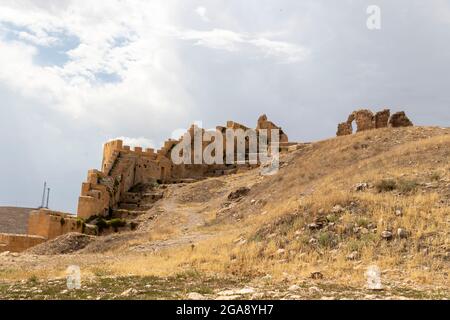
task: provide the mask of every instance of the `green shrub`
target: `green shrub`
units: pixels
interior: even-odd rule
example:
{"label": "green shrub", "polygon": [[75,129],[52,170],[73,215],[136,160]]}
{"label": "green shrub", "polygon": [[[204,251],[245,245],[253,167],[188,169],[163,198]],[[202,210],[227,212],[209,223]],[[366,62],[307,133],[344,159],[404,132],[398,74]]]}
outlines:
{"label": "green shrub", "polygon": [[321,232],[318,237],[318,243],[323,247],[331,247],[335,246],[336,242],[336,236],[329,232]]}
{"label": "green shrub", "polygon": [[109,221],[108,220],[108,225],[112,227],[116,233],[117,231],[118,233],[119,228],[127,226],[126,225],[126,221],[123,219],[115,218],[117,219],[113,219]]}
{"label": "green shrub", "polygon": [[102,218],[98,218],[97,223],[96,221],[96,225],[98,228],[99,232],[103,231],[104,229],[108,229],[110,226],[108,222],[104,219]]}
{"label": "green shrub", "polygon": [[359,227],[367,228],[370,223],[370,221],[369,221],[365,218],[358,218],[356,222]]}

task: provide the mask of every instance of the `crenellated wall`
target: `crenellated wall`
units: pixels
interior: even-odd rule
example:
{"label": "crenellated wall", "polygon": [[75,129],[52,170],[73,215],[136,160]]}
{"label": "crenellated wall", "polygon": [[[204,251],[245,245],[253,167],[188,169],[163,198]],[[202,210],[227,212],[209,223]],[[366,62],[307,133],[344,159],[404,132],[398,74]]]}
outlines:
{"label": "crenellated wall", "polygon": [[[184,179],[195,179],[226,174],[230,172],[253,167],[248,164],[237,164],[232,165],[218,164],[213,165],[201,164],[195,164],[192,157],[192,164],[175,165],[171,160],[171,155],[173,148],[183,141],[183,137],[178,140],[167,139],[161,149],[156,152],[152,149],[144,149],[140,147],[132,148],[123,144],[121,140],[110,141],[104,144],[101,171],[93,170],[89,171],[87,181],[83,183],[77,211],[79,217],[88,218],[97,215],[106,215],[112,210],[116,209],[121,200],[134,185],[143,184],[178,182]],[[291,146],[285,133],[272,122],[267,120],[267,116],[263,115],[259,119],[257,124],[256,133],[264,129],[269,130],[269,143],[271,140],[270,129],[280,129],[280,148],[284,150]],[[225,143],[226,139],[225,132],[227,128],[248,130],[248,127],[233,121],[228,121],[226,127],[217,127],[217,130],[223,134]],[[193,141],[196,127],[192,125],[188,131]],[[202,145],[203,150],[211,143],[203,141]],[[246,154],[250,151],[246,141]],[[190,148],[195,147],[193,142]],[[194,157],[194,151],[191,156]]]}

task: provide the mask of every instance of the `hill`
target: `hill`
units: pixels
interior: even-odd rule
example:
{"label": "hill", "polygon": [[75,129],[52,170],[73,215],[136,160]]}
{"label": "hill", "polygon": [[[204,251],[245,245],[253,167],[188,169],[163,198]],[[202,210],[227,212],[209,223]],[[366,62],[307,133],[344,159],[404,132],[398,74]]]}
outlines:
{"label": "hill", "polygon": [[[393,128],[373,130],[304,145],[298,150],[283,156],[279,174],[263,177],[258,169],[234,175],[208,179],[190,184],[168,185],[164,197],[151,209],[133,221],[139,225],[136,231],[113,234],[95,239],[74,254],[60,255],[56,258],[23,254],[12,262],[3,257],[3,268],[20,267],[30,270],[27,274],[9,273],[10,279],[30,276],[53,277],[61,274],[69,264],[79,264],[85,275],[95,278],[112,277],[128,277],[128,286],[142,287],[140,280],[156,277],[175,287],[180,286],[180,282],[203,283],[203,295],[210,298],[224,295],[222,290],[233,289],[229,296],[235,297],[316,298],[419,297],[448,297],[450,200],[450,129],[433,127]],[[366,270],[373,265],[380,269],[384,291],[367,291]],[[200,288],[185,285],[186,294]],[[252,290],[240,291],[235,287],[246,285]]]}
{"label": "hill", "polygon": [[31,211],[36,209],[27,208],[13,207],[0,207],[0,233],[21,234],[26,234],[27,232],[28,217]]}

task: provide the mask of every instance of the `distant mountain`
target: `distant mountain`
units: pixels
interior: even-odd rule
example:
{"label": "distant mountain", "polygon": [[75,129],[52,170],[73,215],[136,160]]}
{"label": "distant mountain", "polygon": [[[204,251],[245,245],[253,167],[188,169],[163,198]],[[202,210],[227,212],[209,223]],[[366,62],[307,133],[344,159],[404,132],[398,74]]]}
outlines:
{"label": "distant mountain", "polygon": [[31,208],[9,207],[0,207],[0,233],[22,234],[26,234],[27,232],[28,221],[28,217],[31,211],[36,209]]}

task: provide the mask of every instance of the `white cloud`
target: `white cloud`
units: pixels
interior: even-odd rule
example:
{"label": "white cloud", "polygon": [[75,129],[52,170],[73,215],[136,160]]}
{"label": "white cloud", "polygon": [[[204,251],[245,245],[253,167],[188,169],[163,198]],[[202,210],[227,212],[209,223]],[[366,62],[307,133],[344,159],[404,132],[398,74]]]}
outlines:
{"label": "white cloud", "polygon": [[280,57],[283,61],[288,63],[301,61],[307,58],[310,53],[308,49],[294,44],[283,42],[278,41],[274,41],[263,38],[262,38],[248,40],[250,41],[248,42],[259,48],[263,50],[268,56]]}
{"label": "white cloud", "polygon": [[245,43],[245,36],[235,32],[228,30],[218,29],[214,29],[210,31],[203,31],[191,30],[185,31],[180,33],[180,38],[187,40],[194,40],[196,45],[208,47],[214,49],[222,49],[228,51],[238,51],[238,45]]}
{"label": "white cloud", "polygon": [[[33,1],[23,1],[19,3],[0,1],[0,23],[7,23],[16,39],[12,40],[0,35],[0,59],[5,62],[0,69],[0,81],[29,98],[45,102],[43,104],[76,118],[94,122],[107,127],[122,122],[132,123],[134,116],[126,112],[131,108],[141,116],[133,122],[141,127],[150,126],[156,128],[164,126],[161,119],[169,117],[173,119],[182,117],[190,107],[190,100],[178,76],[181,65],[179,58],[172,49],[174,44],[174,39],[168,37],[161,31],[170,25],[168,8],[162,1],[152,2],[132,0],[126,3],[121,1],[98,2],[86,1],[66,1],[66,5],[56,8],[44,5],[38,8]],[[68,35],[79,38],[79,45],[66,52],[69,60],[62,66],[41,66],[35,63],[41,45],[52,46]],[[112,83],[104,82],[108,75],[119,80]],[[121,38],[127,40],[119,44]]]}
{"label": "white cloud", "polygon": [[207,9],[204,7],[200,6],[198,7],[197,7],[195,11],[200,17],[204,22],[210,22],[210,20],[208,16],[207,15]]}
{"label": "white cloud", "polygon": [[[249,58],[260,55],[283,62],[298,62],[306,57],[306,51],[299,45],[276,41],[252,34],[216,28],[206,31],[187,29],[179,24],[174,7],[163,1],[114,0],[110,1],[65,1],[55,6],[48,6],[44,3],[33,1],[10,2],[0,0],[0,23],[5,23],[17,38],[13,41],[0,35],[0,61],[7,61],[0,70],[0,81],[23,95],[42,102],[52,108],[76,118],[97,123],[101,126],[109,127],[122,122],[134,123],[142,128],[147,124],[156,128],[165,126],[163,119],[182,119],[193,106],[183,78],[183,58],[177,51],[177,42],[185,40],[192,41],[193,45],[231,52],[240,52]],[[67,48],[66,55],[69,60],[62,65],[39,66],[35,61],[42,46],[52,47],[63,42],[68,35],[80,40],[75,48]],[[197,7],[196,12],[202,17],[207,18],[206,7]],[[140,114],[138,119],[126,112],[132,108],[135,114]]]}
{"label": "white cloud", "polygon": [[238,33],[230,30],[216,29],[208,31],[189,30],[179,33],[179,37],[182,39],[195,41],[196,45],[202,46],[214,49],[220,49],[232,52],[242,51],[249,46],[259,50],[267,57],[277,58],[281,62],[290,63],[299,62],[305,60],[310,53],[309,50],[299,45],[291,43],[271,40],[257,35]]}

